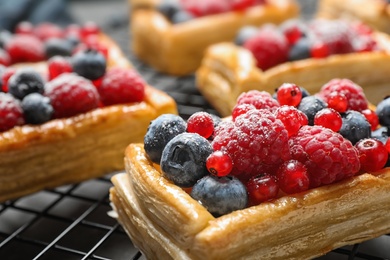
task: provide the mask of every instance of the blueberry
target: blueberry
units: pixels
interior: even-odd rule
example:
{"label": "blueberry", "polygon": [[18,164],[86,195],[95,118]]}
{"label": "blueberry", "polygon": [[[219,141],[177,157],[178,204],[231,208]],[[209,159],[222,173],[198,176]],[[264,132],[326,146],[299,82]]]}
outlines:
{"label": "blueberry", "polygon": [[6,30],[1,30],[0,33],[0,48],[4,48],[9,40],[12,38],[12,33]]}
{"label": "blueberry", "polygon": [[8,90],[10,94],[17,98],[21,100],[27,95],[31,93],[44,93],[44,85],[45,83],[41,75],[37,71],[32,68],[21,68],[16,71],[16,73],[11,76],[8,82]]}
{"label": "blueberry", "polygon": [[174,24],[182,23],[194,19],[194,16],[188,12],[183,10],[181,11],[179,11],[174,14],[173,15],[171,18],[171,22]]}
{"label": "blueberry", "polygon": [[208,174],[206,166],[206,158],[213,152],[213,148],[208,140],[196,133],[183,133],[178,135],[168,142],[163,151],[160,164],[162,172],[164,173],[165,177],[180,187],[192,187],[199,179]]}
{"label": "blueberry", "polygon": [[161,1],[161,3],[157,5],[156,9],[162,14],[169,20],[171,21],[173,16],[182,9],[179,3],[171,1]]}
{"label": "blueberry", "polygon": [[379,102],[379,103],[376,108],[376,114],[378,115],[380,124],[383,126],[390,126],[390,97],[388,97]]}
{"label": "blueberry", "polygon": [[106,68],[106,59],[103,54],[93,49],[89,49],[77,52],[76,54],[72,56],[72,60],[71,61],[74,72],[81,76],[91,80],[95,80],[101,77],[105,74]]}
{"label": "blueberry", "polygon": [[314,125],[314,117],[317,112],[327,107],[327,104],[320,98],[316,96],[309,96],[302,98],[302,99],[298,107],[298,110],[302,111],[308,118],[308,124],[310,125]]}
{"label": "blueberry", "polygon": [[201,179],[194,185],[190,194],[192,198],[198,201],[212,214],[216,217],[227,214],[236,210],[244,209],[248,203],[248,198],[247,191],[243,183],[236,178],[231,176],[219,177],[212,175],[207,175]]}
{"label": "blueberry", "polygon": [[45,54],[47,59],[49,59],[52,57],[57,55],[62,56],[71,56],[72,54],[73,47],[71,43],[67,40],[65,39],[53,38],[49,38],[45,43]]}
{"label": "blueberry", "polygon": [[379,128],[373,131],[372,130],[371,137],[374,138],[375,138],[379,140],[383,143],[385,144],[390,134],[388,127],[383,126]]}
{"label": "blueberry", "polygon": [[180,116],[172,114],[163,114],[151,122],[144,137],[144,148],[150,159],[151,160],[156,163],[160,163],[162,151],[168,142],[177,135],[186,131],[187,126],[185,120],[180,117]]}
{"label": "blueberry", "polygon": [[308,38],[304,37],[300,39],[290,48],[289,53],[289,60],[292,61],[300,60],[309,58],[311,57],[310,50],[310,42]]}
{"label": "blueberry", "polygon": [[31,93],[23,99],[21,104],[23,111],[25,117],[26,123],[35,124],[41,124],[46,122],[50,120],[52,116],[54,111],[49,98],[42,95],[38,93]]}
{"label": "blueberry", "polygon": [[362,139],[371,137],[371,127],[369,123],[364,116],[364,115],[357,111],[351,110],[344,113],[342,115],[342,126],[339,132],[343,137],[349,140],[354,144],[358,142],[358,141]]}
{"label": "blueberry", "polygon": [[236,35],[235,39],[234,41],[236,45],[241,46],[246,42],[246,40],[250,38],[258,32],[259,28],[254,26],[245,26],[241,28]]}

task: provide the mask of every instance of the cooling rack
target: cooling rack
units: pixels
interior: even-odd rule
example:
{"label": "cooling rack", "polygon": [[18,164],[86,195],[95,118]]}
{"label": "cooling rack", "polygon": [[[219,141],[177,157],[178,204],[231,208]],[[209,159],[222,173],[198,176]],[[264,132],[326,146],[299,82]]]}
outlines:
{"label": "cooling rack", "polygon": [[[50,190],[46,190],[12,201],[8,201],[0,205],[0,259],[12,260],[31,259],[43,260],[48,259],[97,259],[101,260],[112,259],[118,260],[129,259],[145,260],[141,253],[133,246],[127,235],[115,219],[109,216],[111,208],[108,194],[111,186],[110,178],[115,172],[101,178],[94,179],[77,184],[64,186]],[[127,56],[149,84],[166,92],[176,100],[178,106],[179,114],[186,119],[196,111],[205,111],[218,114],[205,100],[196,89],[193,75],[177,78],[171,77],[157,72],[137,60],[129,50],[128,19],[122,8],[118,15],[102,24],[104,31],[114,39],[122,48]],[[360,244],[337,249],[317,259],[318,260],[360,260],[364,259],[375,260],[381,260],[390,259],[390,235],[385,235]],[[303,10],[304,14],[308,14],[316,1],[303,0],[307,9]],[[77,7],[77,11],[81,13],[86,11]],[[89,5],[84,5],[85,10]]]}

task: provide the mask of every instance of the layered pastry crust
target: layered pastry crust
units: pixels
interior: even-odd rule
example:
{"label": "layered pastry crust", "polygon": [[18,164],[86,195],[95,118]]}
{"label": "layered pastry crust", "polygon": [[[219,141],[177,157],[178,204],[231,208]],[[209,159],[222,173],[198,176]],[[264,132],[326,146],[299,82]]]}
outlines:
{"label": "layered pastry crust", "polygon": [[233,40],[238,30],[245,25],[260,25],[268,22],[277,24],[287,19],[297,16],[299,12],[298,6],[294,0],[268,0],[266,5],[262,5],[250,8],[244,12],[231,12],[215,15],[206,16],[182,23],[173,25],[160,13],[153,9],[138,9],[133,11],[130,24],[132,37],[132,47],[133,51],[138,58],[158,70],[170,74],[179,76],[193,73],[199,66],[205,50],[209,45],[220,42]]}
{"label": "layered pastry crust", "polygon": [[[40,125],[26,125],[14,128],[8,131],[0,133],[0,202],[16,198],[43,189],[81,181],[119,170],[124,170],[123,156],[126,147],[129,143],[142,142],[150,121],[164,113],[177,113],[176,105],[173,99],[165,93],[147,85],[145,99],[141,102],[109,106],[93,110],[73,117],[62,119],[56,119]],[[118,66],[131,66],[129,62],[125,59],[119,48],[107,36],[103,36],[110,44],[110,56],[109,67]],[[38,64],[24,64],[36,66],[44,71],[46,68],[43,63]]]}
{"label": "layered pastry crust", "polygon": [[163,177],[158,167],[148,159],[141,144],[131,144],[126,151],[125,161],[127,173],[116,174],[112,179],[114,186],[110,191],[110,198],[119,220],[135,244],[148,259],[311,259],[324,254],[336,248],[361,242],[390,232],[390,222],[387,217],[387,213],[390,209],[390,170],[385,169],[373,175],[364,174],[333,184],[313,189],[297,194],[282,197],[275,200],[215,218],[203,207],[180,188]]}
{"label": "layered pastry crust", "polygon": [[322,85],[334,78],[347,78],[362,86],[370,101],[376,104],[385,96],[390,94],[388,83],[390,79],[390,69],[388,65],[390,61],[390,38],[386,33],[375,32],[374,36],[383,51],[334,55],[321,59],[308,59],[284,63],[262,72],[256,65],[256,61],[250,51],[230,43],[221,43],[210,46],[206,51],[201,65],[196,73],[196,84],[199,90],[212,106],[223,116],[230,115],[239,95],[252,89],[263,90],[272,93],[285,82],[292,82],[305,88],[311,93],[316,93]]}
{"label": "layered pastry crust", "polygon": [[345,0],[341,1],[335,0],[322,0],[318,2],[318,7],[317,16],[319,17],[331,19],[336,19],[340,18],[356,20],[360,20],[379,30],[390,34],[390,7],[387,0]]}

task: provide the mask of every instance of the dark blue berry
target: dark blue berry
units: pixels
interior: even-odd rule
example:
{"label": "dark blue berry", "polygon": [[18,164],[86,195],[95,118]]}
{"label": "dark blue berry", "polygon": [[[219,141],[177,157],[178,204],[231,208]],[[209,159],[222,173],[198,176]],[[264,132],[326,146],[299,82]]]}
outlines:
{"label": "dark blue berry", "polygon": [[390,97],[388,97],[379,102],[379,103],[376,108],[376,114],[378,115],[380,124],[383,126],[390,126]]}
{"label": "dark blue berry", "polygon": [[236,35],[236,36],[234,41],[236,45],[241,46],[250,38],[254,35],[259,31],[259,28],[254,26],[245,26],[241,28]]}
{"label": "dark blue berry", "polygon": [[288,57],[290,61],[294,61],[299,60],[306,59],[311,57],[310,50],[310,42],[308,38],[304,37],[300,39],[290,48],[289,53],[289,57]]}
{"label": "dark blue berry", "polygon": [[77,52],[74,56],[73,54],[71,61],[74,72],[81,76],[91,80],[95,80],[101,77],[105,74],[106,68],[106,60],[102,53],[96,50],[92,49],[88,49],[86,50]]}
{"label": "dark blue berry", "polygon": [[52,57],[57,55],[62,56],[71,56],[72,54],[73,47],[71,43],[68,40],[64,39],[54,38],[50,38],[52,39],[48,39],[45,43],[45,54],[47,59],[49,59]]}
{"label": "dark blue berry", "polygon": [[25,118],[26,123],[35,124],[41,124],[49,121],[52,117],[54,111],[49,98],[42,95],[38,93],[31,93],[25,97],[22,101],[21,105]]}
{"label": "dark blue berry", "polygon": [[178,135],[168,142],[163,151],[160,164],[161,169],[167,179],[171,180],[172,182],[181,187],[192,187],[199,179],[208,174],[208,171],[206,167],[206,158],[213,152],[213,148],[208,140],[198,134],[192,133],[183,133]]}
{"label": "dark blue berry", "polygon": [[5,47],[7,42],[12,38],[12,34],[9,31],[5,30],[1,30],[0,33],[0,48],[1,48],[5,49],[3,48]]}
{"label": "dark blue berry", "polygon": [[345,113],[342,114],[342,126],[339,132],[343,137],[349,140],[354,144],[358,142],[360,140],[366,138],[370,138],[371,136],[371,127],[369,123],[364,116],[364,115],[357,111],[350,110]]}
{"label": "dark blue berry", "polygon": [[186,22],[194,19],[194,16],[188,12],[183,10],[177,12],[172,16],[171,21],[174,25],[175,24]]}
{"label": "dark blue berry", "polygon": [[307,96],[303,98],[302,99],[298,107],[298,110],[302,111],[308,118],[308,124],[310,125],[314,125],[314,118],[316,113],[322,109],[327,107],[327,104],[320,98],[316,96]]}
{"label": "dark blue berry", "polygon": [[219,177],[211,175],[207,175],[201,179],[194,185],[190,195],[193,199],[197,200],[201,204],[212,214],[216,217],[230,213],[236,210],[244,209],[248,203],[248,196],[247,191],[243,183],[236,178],[231,176]]}
{"label": "dark blue berry", "polygon": [[151,160],[156,163],[160,163],[162,152],[168,142],[173,138],[179,134],[186,132],[187,125],[184,119],[177,115],[171,114],[163,114],[151,122],[144,137],[144,148],[150,159]]}
{"label": "dark blue berry", "polygon": [[384,144],[385,144],[387,140],[390,135],[390,133],[387,126],[382,126],[377,129],[373,131],[372,130],[371,137],[374,138],[375,138],[379,140]]}
{"label": "dark blue berry", "polygon": [[31,93],[44,93],[44,85],[45,83],[41,75],[35,70],[31,68],[22,68],[17,70],[15,74],[11,76],[8,82],[8,90],[10,94],[17,98],[21,100],[27,95]]}
{"label": "dark blue berry", "polygon": [[162,14],[169,20],[171,21],[173,16],[178,12],[182,10],[182,9],[179,3],[171,1],[161,1],[160,4],[157,5],[156,9]]}

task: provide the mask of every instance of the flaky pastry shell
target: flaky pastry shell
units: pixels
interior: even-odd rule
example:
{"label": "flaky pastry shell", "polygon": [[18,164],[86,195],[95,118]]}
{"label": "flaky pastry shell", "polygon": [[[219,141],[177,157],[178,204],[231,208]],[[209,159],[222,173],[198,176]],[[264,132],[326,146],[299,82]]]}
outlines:
{"label": "flaky pastry shell", "polygon": [[260,25],[266,23],[274,23],[278,24],[287,19],[297,16],[299,12],[298,6],[294,0],[268,0],[266,5],[262,5],[250,8],[244,12],[231,12],[197,18],[190,21],[179,24],[173,24],[169,21],[160,13],[154,9],[143,8],[134,10],[131,15],[130,27],[132,36],[132,41],[131,46],[134,53],[139,59],[150,65],[159,71],[178,76],[186,75],[194,72],[200,64],[205,50],[209,45],[220,42],[227,41],[233,41],[238,30],[245,25]]}
{"label": "flaky pastry shell", "polygon": [[319,91],[322,85],[334,78],[348,78],[363,87],[366,95],[372,103],[376,104],[385,96],[390,94],[388,82],[390,81],[390,39],[387,34],[375,31],[374,36],[383,51],[355,53],[335,55],[320,59],[311,58],[292,62],[287,62],[264,71],[257,67],[255,58],[249,50],[227,42],[213,45],[207,49],[200,67],[196,72],[196,84],[198,89],[213,107],[223,116],[230,115],[239,95],[253,89],[262,90],[272,93],[284,83],[294,83],[303,87],[313,94]]}
{"label": "flaky pastry shell", "polygon": [[388,33],[390,33],[390,7],[388,1],[384,0],[341,0],[343,1],[335,0],[319,0],[318,3],[317,13],[316,16],[318,17],[330,19],[336,19],[341,18],[353,20],[360,20],[378,30]]}
{"label": "flaky pastry shell", "polygon": [[215,218],[186,192],[163,177],[158,167],[149,160],[141,144],[130,144],[126,150],[125,161],[127,173],[120,173],[112,177],[113,186],[110,191],[110,198],[119,221],[135,244],[148,259],[298,259],[311,259],[322,255],[336,248],[361,242],[390,232],[390,222],[388,218],[390,207],[390,172],[387,168],[373,175],[367,173],[333,184],[313,189],[300,193],[283,197]]}
{"label": "flaky pastry shell", "polygon": [[[53,188],[61,185],[78,182],[115,171],[124,169],[123,156],[126,147],[129,143],[142,142],[150,121],[162,114],[167,113],[177,114],[176,104],[172,98],[165,93],[147,85],[145,99],[141,102],[103,107],[73,117],[62,119],[56,119],[40,125],[27,125],[19,126],[7,131],[0,133],[0,202],[16,198],[47,188]],[[108,67],[121,66],[131,67],[130,63],[123,55],[119,47],[106,36],[102,36],[109,44],[110,53]],[[23,64],[27,66],[34,66],[43,72],[47,69],[43,62],[38,64]]]}

